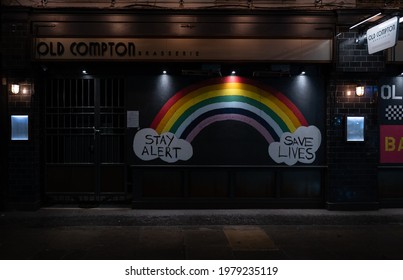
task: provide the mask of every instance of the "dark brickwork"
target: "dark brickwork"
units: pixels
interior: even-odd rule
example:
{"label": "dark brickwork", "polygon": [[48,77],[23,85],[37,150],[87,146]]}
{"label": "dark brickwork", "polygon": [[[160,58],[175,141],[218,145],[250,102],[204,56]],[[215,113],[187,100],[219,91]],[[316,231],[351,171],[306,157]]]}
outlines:
{"label": "dark brickwork", "polygon": [[[10,126],[10,114],[29,114],[30,141],[11,141],[8,139],[8,177],[5,193],[7,202],[5,206],[9,208],[26,209],[31,209],[39,206],[40,196],[40,123],[39,119],[40,115],[40,108],[39,95],[32,94],[22,95],[8,95],[8,108],[7,125]],[[30,47],[31,40],[30,25],[27,15],[23,13],[19,13],[14,20],[6,20],[2,16],[2,64],[3,74],[9,83],[14,80],[19,81],[26,80],[33,81],[33,74],[31,70]]]}
{"label": "dark brickwork", "polygon": [[[362,203],[375,202],[377,195],[377,172],[379,139],[379,131],[377,123],[377,111],[376,96],[369,96],[357,97],[355,94],[355,85],[348,80],[339,80],[330,82],[328,90],[328,106],[327,113],[328,117],[327,146],[328,174],[329,178],[328,183],[328,188],[329,202],[334,203]],[[347,143],[345,140],[345,116],[349,115],[366,116],[366,130],[365,134],[366,140],[364,143]],[[364,81],[369,85],[373,81]]]}
{"label": "dark brickwork", "polygon": [[[329,79],[327,98],[327,147],[328,175],[328,202],[333,203],[343,203],[375,205],[377,201],[377,168],[379,160],[379,128],[377,118],[377,94],[376,90],[361,97],[355,96],[355,88],[357,84],[369,86],[377,86],[376,76],[381,75],[385,68],[383,51],[369,56],[366,44],[357,44],[356,40],[358,33],[352,32],[344,32],[339,35],[337,39],[336,67],[334,76]],[[365,133],[366,141],[362,143],[346,143],[345,138],[345,118],[348,115],[366,116]]]}
{"label": "dark brickwork", "polygon": [[9,114],[29,114],[30,141],[14,141],[9,143],[8,162],[9,177],[8,184],[8,207],[15,208],[34,208],[39,205],[40,197],[40,168],[41,164],[40,159],[40,123],[39,119],[40,113],[38,95],[27,95],[9,96]]}
{"label": "dark brickwork", "polygon": [[30,40],[29,26],[28,19],[23,21],[22,18],[20,21],[2,22],[2,53],[3,51],[2,60],[2,68],[9,72],[14,72],[18,70],[22,70],[25,71],[30,68],[31,63],[30,58]]}
{"label": "dark brickwork", "polygon": [[[4,79],[2,82],[0,93],[0,131],[2,132],[0,135],[0,166],[1,170],[8,170],[8,161],[6,156],[8,149],[8,117],[7,94],[7,89],[6,84]],[[8,172],[1,172],[0,181],[0,210],[4,209],[5,203],[6,192],[8,183]]]}
{"label": "dark brickwork", "polygon": [[[363,40],[359,33],[355,32],[341,32],[336,38],[336,53],[337,51],[336,59],[336,63],[337,71],[346,72],[383,72],[385,68],[385,57],[383,52],[375,53],[377,54],[368,55],[366,40]],[[359,42],[355,42],[357,38],[360,39]]]}

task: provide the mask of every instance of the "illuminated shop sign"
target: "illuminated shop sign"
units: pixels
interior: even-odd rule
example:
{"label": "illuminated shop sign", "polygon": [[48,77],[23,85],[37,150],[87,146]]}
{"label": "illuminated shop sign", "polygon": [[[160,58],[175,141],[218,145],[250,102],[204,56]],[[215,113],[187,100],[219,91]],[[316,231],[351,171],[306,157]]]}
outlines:
{"label": "illuminated shop sign", "polygon": [[378,25],[367,30],[366,37],[367,35],[368,49],[368,53],[371,54],[378,52],[391,47],[395,46],[398,38],[399,22],[399,17],[394,17]]}
{"label": "illuminated shop sign", "polygon": [[400,80],[390,81],[390,84],[384,84],[380,86],[379,103],[379,118],[380,124],[393,125],[401,125],[403,120],[403,98],[402,94],[403,84]]}
{"label": "illuminated shop sign", "polygon": [[380,127],[380,163],[385,164],[403,164],[403,96],[402,92],[403,90],[403,79],[400,77],[392,77],[381,79],[379,87],[380,89],[378,107],[378,116]]}
{"label": "illuminated shop sign", "polygon": [[38,60],[158,60],[253,60],[284,60],[307,61],[332,61],[332,45],[331,40],[297,39],[213,39],[155,38],[73,38],[35,38],[33,42],[33,59]]}
{"label": "illuminated shop sign", "polygon": [[380,163],[403,163],[403,125],[380,125]]}

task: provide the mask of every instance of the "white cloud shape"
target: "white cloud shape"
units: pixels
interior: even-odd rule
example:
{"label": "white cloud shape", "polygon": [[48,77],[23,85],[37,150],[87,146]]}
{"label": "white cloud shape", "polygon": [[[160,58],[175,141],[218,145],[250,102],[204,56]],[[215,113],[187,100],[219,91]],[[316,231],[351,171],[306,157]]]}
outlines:
{"label": "white cloud shape", "polygon": [[308,126],[310,127],[301,126],[293,133],[286,132],[281,135],[279,142],[275,142],[271,143],[268,149],[269,154],[272,159],[277,163],[284,163],[290,166],[295,164],[299,162],[307,164],[313,163],[316,157],[316,152],[320,146],[321,142],[321,133],[319,129],[315,126]]}
{"label": "white cloud shape", "polygon": [[164,161],[169,163],[173,163],[179,160],[185,161],[191,158],[193,154],[193,149],[191,144],[185,140],[177,138],[174,134],[170,132],[166,132],[159,135],[154,129],[150,128],[146,128],[138,131],[135,136],[133,142],[133,150],[137,156],[141,159],[145,161],[154,160],[152,159],[160,158]]}

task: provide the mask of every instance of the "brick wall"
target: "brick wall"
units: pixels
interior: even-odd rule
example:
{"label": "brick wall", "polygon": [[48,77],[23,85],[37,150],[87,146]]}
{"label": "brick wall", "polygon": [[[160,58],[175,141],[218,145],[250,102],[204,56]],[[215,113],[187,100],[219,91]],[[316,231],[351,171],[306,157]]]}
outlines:
{"label": "brick wall", "polygon": [[[7,89],[4,78],[2,80],[2,84],[0,90],[0,131],[2,132],[0,135],[0,166],[1,170],[8,170],[8,165],[6,154],[8,150],[8,125],[7,127],[8,119],[7,93]],[[5,204],[5,200],[6,188],[8,181],[8,172],[2,172],[0,178],[0,210],[4,208]]]}
{"label": "brick wall", "polygon": [[[39,206],[40,196],[40,123],[39,119],[40,115],[40,104],[38,95],[8,95],[8,108],[7,125],[10,126],[10,114],[28,114],[30,126],[30,141],[10,141],[9,135],[7,136],[8,146],[8,177],[6,191],[7,208],[30,209]],[[7,15],[7,18],[2,17],[2,63],[3,75],[9,83],[14,80],[19,81],[27,79],[34,80],[32,76],[30,54],[30,44],[31,40],[29,20],[27,14],[19,12],[17,16]],[[11,17],[14,20],[6,20]]]}
{"label": "brick wall", "polygon": [[[337,71],[345,73],[348,72],[358,72],[373,73],[380,72],[384,71],[385,67],[385,57],[383,52],[375,53],[377,54],[368,55],[367,47],[366,42],[358,32],[340,32],[336,39],[336,65]],[[359,39],[359,42],[356,42],[356,39]]]}
{"label": "brick wall", "polygon": [[40,168],[41,164],[40,159],[40,123],[39,119],[40,113],[38,96],[34,95],[25,95],[9,96],[9,114],[29,114],[29,132],[30,141],[14,141],[9,143],[8,152],[8,168],[9,172],[8,189],[8,207],[13,208],[34,208],[39,205],[40,197]]}
{"label": "brick wall", "polygon": [[30,32],[29,34],[30,29],[28,19],[19,19],[21,20],[2,23],[2,48],[3,52],[2,61],[2,68],[9,72],[11,71],[14,72],[18,70],[25,70],[30,68]]}
{"label": "brick wall", "polygon": [[[377,86],[376,76],[381,74],[385,69],[384,56],[383,52],[368,56],[366,45],[361,45],[354,42],[359,33],[351,32],[345,32],[340,34],[337,40],[336,67],[334,77],[330,78],[328,85],[327,100],[327,145],[328,177],[328,200],[330,207],[344,207],[340,205],[356,205],[361,208],[365,205],[372,208],[377,206],[377,170],[379,150],[379,129],[377,119],[377,92],[368,92],[362,97],[355,96],[355,88],[358,83],[368,86]],[[365,143],[346,143],[345,138],[345,115],[352,115],[365,116],[366,120]]]}

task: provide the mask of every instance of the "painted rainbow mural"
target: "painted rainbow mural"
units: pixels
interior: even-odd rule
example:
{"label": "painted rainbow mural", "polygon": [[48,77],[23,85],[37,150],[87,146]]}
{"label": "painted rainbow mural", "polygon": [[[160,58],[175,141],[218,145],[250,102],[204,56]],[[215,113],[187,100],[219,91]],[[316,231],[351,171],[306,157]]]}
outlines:
{"label": "painted rainbow mural", "polygon": [[186,88],[178,92],[166,102],[152,122],[151,127],[159,133],[170,132],[180,138],[190,142],[206,127],[216,122],[232,120],[245,123],[253,127],[270,143],[277,141],[284,132],[293,132],[299,127],[308,125],[306,119],[297,107],[283,94],[271,88],[252,80],[236,76],[230,76],[208,80]]}

